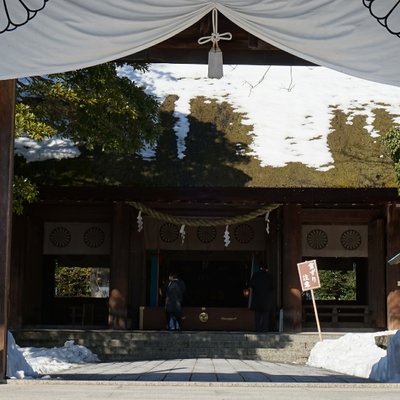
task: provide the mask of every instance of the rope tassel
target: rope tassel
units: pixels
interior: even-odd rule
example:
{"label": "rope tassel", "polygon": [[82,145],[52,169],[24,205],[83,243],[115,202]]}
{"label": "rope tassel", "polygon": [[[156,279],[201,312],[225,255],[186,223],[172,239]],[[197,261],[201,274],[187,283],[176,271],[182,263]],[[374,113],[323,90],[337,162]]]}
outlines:
{"label": "rope tassel", "polygon": [[212,41],[212,47],[209,52],[208,57],[208,77],[218,79],[222,78],[223,74],[223,57],[221,49],[219,47],[218,42],[221,40],[232,40],[232,35],[229,31],[221,34],[218,33],[218,12],[215,7],[212,11],[212,21],[213,31],[211,35],[202,37],[197,41],[201,45]]}
{"label": "rope tassel", "polygon": [[223,57],[222,52],[219,47],[217,43],[216,45],[212,47],[208,54],[208,77],[211,78],[219,79],[223,77]]}

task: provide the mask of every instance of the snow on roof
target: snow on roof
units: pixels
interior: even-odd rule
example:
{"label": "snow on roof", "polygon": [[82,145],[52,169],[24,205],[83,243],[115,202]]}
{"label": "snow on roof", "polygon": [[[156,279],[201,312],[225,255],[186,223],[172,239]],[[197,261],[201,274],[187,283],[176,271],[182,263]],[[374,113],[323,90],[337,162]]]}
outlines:
{"label": "snow on roof", "polygon": [[365,128],[372,136],[380,135],[373,129],[374,117],[373,109],[382,108],[393,114],[395,123],[400,123],[400,88],[376,83],[345,75],[323,67],[251,66],[224,66],[224,77],[220,79],[207,79],[207,65],[152,64],[147,72],[140,72],[129,66],[119,67],[120,75],[128,77],[144,88],[147,93],[152,94],[162,100],[168,95],[176,94],[179,98],[175,104],[175,116],[178,121],[175,127],[179,159],[185,156],[185,139],[189,130],[190,100],[200,95],[221,102],[225,101],[231,104],[235,110],[246,115],[242,123],[252,125],[253,142],[251,146],[251,154],[259,159],[262,166],[282,167],[291,162],[299,162],[322,171],[331,168],[333,160],[327,144],[327,138],[330,132],[330,122],[335,108],[349,114],[347,123],[351,124],[355,116],[362,115],[367,117]]}
{"label": "snow on roof", "polygon": [[[178,157],[184,159],[186,147],[185,142],[189,130],[190,100],[200,96],[220,102],[227,101],[237,111],[246,115],[241,122],[252,126],[252,141],[249,154],[259,159],[261,166],[283,167],[290,162],[298,162],[322,171],[332,168],[333,159],[327,143],[327,138],[331,130],[331,120],[334,110],[338,109],[348,114],[347,124],[351,124],[355,116],[363,114],[366,118],[365,130],[373,137],[382,133],[374,130],[375,108],[384,109],[393,116],[393,123],[400,123],[400,88],[368,81],[346,75],[321,67],[253,66],[224,66],[224,77],[220,80],[207,78],[207,65],[152,64],[147,72],[138,71],[127,65],[118,68],[119,74],[133,80],[147,92],[162,100],[169,95],[177,95],[174,116],[178,119],[174,129],[176,134]],[[51,158],[75,157],[79,155],[79,151],[70,140],[56,137],[38,143],[25,137],[16,138],[15,148],[17,153],[22,155],[29,161],[36,161]],[[143,158],[152,159],[156,149],[146,146],[142,153]]]}
{"label": "snow on roof", "polygon": [[15,154],[18,154],[24,157],[28,162],[37,161],[41,161],[49,159],[58,159],[78,157],[80,155],[80,151],[70,139],[63,138],[57,135],[50,138],[47,138],[41,141],[36,141],[24,135],[16,138],[14,148]]}

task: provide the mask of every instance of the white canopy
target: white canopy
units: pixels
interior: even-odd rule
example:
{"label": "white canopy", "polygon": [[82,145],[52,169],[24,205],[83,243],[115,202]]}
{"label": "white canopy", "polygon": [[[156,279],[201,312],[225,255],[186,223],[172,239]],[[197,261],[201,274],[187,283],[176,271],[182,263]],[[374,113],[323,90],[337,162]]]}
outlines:
{"label": "white canopy", "polygon": [[198,0],[4,0],[0,4],[0,79],[6,79],[66,71],[98,64],[141,51],[173,36],[195,23],[215,7],[234,23],[255,36],[283,50],[310,61],[348,74],[383,83],[400,86],[399,66],[400,62],[400,3],[396,0],[223,0],[218,1]]}

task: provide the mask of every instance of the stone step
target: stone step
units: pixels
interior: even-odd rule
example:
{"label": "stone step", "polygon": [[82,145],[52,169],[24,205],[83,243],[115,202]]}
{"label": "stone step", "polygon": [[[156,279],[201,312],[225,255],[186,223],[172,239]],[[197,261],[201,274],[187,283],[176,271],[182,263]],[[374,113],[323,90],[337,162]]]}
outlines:
{"label": "stone step", "polygon": [[311,350],[319,338],[317,334],[298,334],[272,333],[258,334],[246,332],[194,332],[140,331],[89,330],[35,329],[23,329],[12,332],[17,344],[21,347],[62,347],[66,341],[71,340],[90,349],[103,361],[121,361],[155,359],[194,358],[234,358],[263,360],[277,362],[289,362],[304,363],[307,359]]}

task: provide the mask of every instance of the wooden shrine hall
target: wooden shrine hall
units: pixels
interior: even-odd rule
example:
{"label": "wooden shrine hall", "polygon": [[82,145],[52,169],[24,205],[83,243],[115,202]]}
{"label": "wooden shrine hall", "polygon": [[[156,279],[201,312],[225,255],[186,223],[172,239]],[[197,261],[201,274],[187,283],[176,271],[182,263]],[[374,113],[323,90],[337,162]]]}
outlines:
{"label": "wooden shrine hall", "polygon": [[[59,186],[41,188],[39,201],[27,207],[22,217],[12,215],[16,79],[74,70],[116,60],[120,63],[168,63],[207,64],[210,47],[222,49],[224,64],[323,66],[354,76],[399,87],[399,37],[395,34],[386,10],[377,9],[372,1],[350,2],[343,0],[322,6],[317,0],[275,2],[264,0],[243,6],[240,0],[187,2],[171,0],[170,7],[144,4],[139,0],[107,2],[89,0],[84,6],[73,3],[42,0],[29,7],[7,9],[0,17],[0,103],[0,381],[6,377],[7,331],[28,327],[83,327],[131,330],[165,330],[164,310],[158,290],[172,269],[180,273],[188,287],[184,328],[191,331],[206,330],[253,331],[253,311],[249,309],[249,280],[256,267],[268,264],[274,279],[273,309],[271,313],[271,331],[297,332],[314,327],[310,299],[301,290],[296,264],[313,257],[323,271],[346,271],[354,275],[354,294],[350,300],[321,301],[321,322],[332,328],[398,329],[400,325],[400,268],[386,262],[400,250],[400,198],[396,187],[320,188],[309,186],[277,188],[263,187],[73,187]],[[60,293],[56,273],[58,266],[90,269],[97,289],[89,296],[71,298]],[[182,238],[182,224],[187,218],[220,219],[224,223],[213,227],[187,226]],[[143,210],[142,229],[138,229],[139,213]],[[374,37],[374,44],[366,43],[365,37]],[[197,41],[206,37],[205,45]]]}

